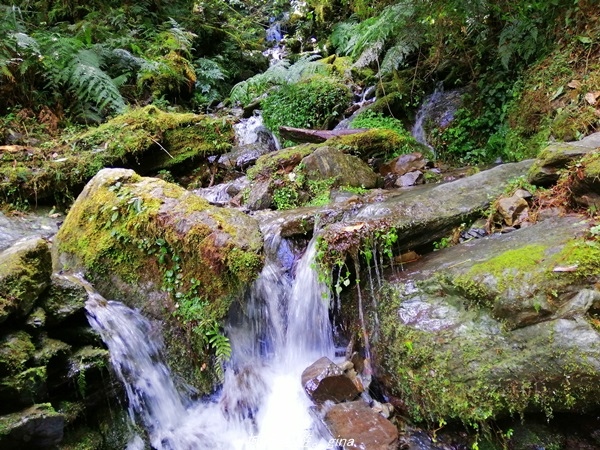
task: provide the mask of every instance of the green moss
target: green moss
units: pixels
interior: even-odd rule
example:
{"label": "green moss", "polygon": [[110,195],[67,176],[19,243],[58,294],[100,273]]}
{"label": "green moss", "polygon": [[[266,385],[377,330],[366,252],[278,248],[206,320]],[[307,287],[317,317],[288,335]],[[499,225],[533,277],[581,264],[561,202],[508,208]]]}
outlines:
{"label": "green moss", "polygon": [[269,178],[279,172],[289,172],[300,163],[303,158],[316,150],[319,145],[309,144],[305,144],[266,154],[258,158],[255,165],[248,170],[247,175],[250,180]]}
{"label": "green moss", "polygon": [[0,375],[14,374],[24,370],[26,364],[32,357],[36,348],[31,341],[31,337],[23,331],[18,332],[7,334],[0,339]]}
{"label": "green moss", "polygon": [[[531,273],[538,267],[545,256],[546,248],[541,245],[529,245],[519,249],[509,250],[480,264],[475,264],[468,272],[453,279],[453,284],[461,289],[469,298],[480,301],[486,298],[493,300],[498,293],[515,286],[524,283]],[[481,282],[487,277],[493,277],[492,286]]]}
{"label": "green moss", "polygon": [[32,404],[41,399],[45,396],[47,373],[47,369],[44,365],[28,369],[13,376],[7,377],[0,379],[0,400],[6,404]]}
{"label": "green moss", "polygon": [[209,155],[220,154],[230,149],[234,139],[233,129],[229,120],[212,118],[202,115],[166,112],[151,105],[141,108],[133,108],[103,124],[72,136],[66,136],[44,149],[22,150],[3,155],[0,161],[0,199],[8,203],[25,202],[29,200],[37,200],[53,196],[65,203],[88,180],[103,168],[117,165],[134,167],[143,173],[181,166]]}
{"label": "green moss", "polygon": [[600,242],[596,239],[587,240],[581,239],[571,241],[564,246],[562,250],[553,257],[553,262],[558,266],[570,266],[574,268],[574,271],[561,274],[566,278],[572,282],[593,277],[596,278],[600,275]]}
{"label": "green moss", "polygon": [[335,147],[345,152],[354,154],[364,159],[372,156],[391,157],[413,152],[420,152],[428,155],[431,151],[425,146],[415,141],[415,139],[407,135],[402,135],[395,131],[387,129],[372,129],[365,132],[337,137],[327,141],[327,144]]}

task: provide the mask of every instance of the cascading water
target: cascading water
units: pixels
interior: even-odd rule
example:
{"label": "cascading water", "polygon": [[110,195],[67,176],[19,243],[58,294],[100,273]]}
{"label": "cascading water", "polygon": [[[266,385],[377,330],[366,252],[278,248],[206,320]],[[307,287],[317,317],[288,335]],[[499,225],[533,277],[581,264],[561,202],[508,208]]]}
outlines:
{"label": "cascading water", "polygon": [[[313,239],[304,254],[295,265],[295,277],[289,275],[290,263],[275,256],[269,257],[260,276],[248,292],[245,309],[232,315],[227,328],[232,347],[232,358],[225,372],[225,381],[219,398],[209,402],[186,402],[176,389],[169,370],[160,357],[162,343],[152,324],[140,314],[117,302],[107,301],[92,291],[86,306],[90,323],[100,334],[108,347],[115,373],[124,384],[129,401],[129,416],[145,427],[151,446],[158,450],[249,449],[266,450],[326,449],[328,444],[313,431],[313,421],[308,411],[311,403],[300,385],[300,375],[307,366],[322,356],[333,358],[334,349],[330,322],[328,289],[318,281],[317,275],[311,266],[316,252],[316,240]],[[277,236],[272,236],[267,254],[275,255],[288,244]],[[128,450],[143,449],[141,438],[136,435]]]}
{"label": "cascading water", "polygon": [[414,125],[411,131],[413,137],[419,142],[429,147],[435,156],[435,149],[428,143],[426,126],[430,121],[435,128],[442,129],[446,128],[452,121],[456,112],[462,103],[462,97],[465,90],[459,89],[445,91],[440,84],[432,94],[425,98],[423,103],[417,112]]}

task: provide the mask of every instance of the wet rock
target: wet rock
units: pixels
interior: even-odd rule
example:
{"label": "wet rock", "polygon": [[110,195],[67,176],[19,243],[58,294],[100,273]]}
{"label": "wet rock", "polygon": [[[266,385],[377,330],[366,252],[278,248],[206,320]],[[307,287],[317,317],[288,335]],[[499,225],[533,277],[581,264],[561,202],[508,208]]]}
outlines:
{"label": "wet rock", "polygon": [[20,317],[26,316],[32,309],[39,296],[50,283],[51,263],[49,247],[45,240],[41,238],[28,238],[17,242],[12,247],[0,252],[0,323],[4,322],[12,313]]}
{"label": "wet rock", "polygon": [[347,449],[392,450],[397,449],[398,437],[398,431],[394,425],[380,414],[374,411],[362,401],[349,402],[337,404],[327,407],[323,420],[325,425],[332,437],[329,443]]}
{"label": "wet rock", "polygon": [[426,167],[426,163],[422,153],[416,152],[408,154],[402,155],[384,164],[380,168],[380,174],[384,176],[390,174],[401,176],[414,171],[421,171]]}
{"label": "wet rock", "polygon": [[34,354],[33,363],[38,366],[45,365],[47,366],[54,357],[66,357],[71,351],[71,346],[59,340],[50,338],[46,336],[41,336],[37,345],[38,348]]}
{"label": "wet rock", "polygon": [[301,378],[302,385],[309,396],[316,403],[323,403],[327,401],[341,402],[355,399],[360,394],[352,380],[344,375],[343,370],[326,357],[322,357],[303,371]]}
{"label": "wet rock", "polygon": [[0,412],[9,411],[13,411],[20,406],[26,406],[36,403],[45,399],[47,395],[47,384],[46,386],[47,375],[46,366],[40,366],[27,369],[15,375],[8,376],[0,379]]}
{"label": "wet rock", "polygon": [[47,211],[41,210],[30,213],[22,213],[17,216],[8,216],[0,211],[0,251],[5,250],[18,240],[29,237],[39,237],[48,238],[57,233],[59,220],[48,216]]}
{"label": "wet rock", "polygon": [[[600,335],[588,319],[588,314],[600,294],[589,287],[600,281],[600,243],[585,238],[589,224],[578,215],[550,219],[505,235],[495,235],[471,241],[427,255],[398,274],[391,291],[380,298],[381,341],[374,345],[375,362],[384,369],[384,379],[392,396],[402,398],[408,409],[430,417],[469,421],[483,411],[488,419],[525,411],[544,413],[550,407],[553,411],[580,412],[596,408],[600,382]],[[567,266],[571,271],[554,271]]]}
{"label": "wet rock", "polygon": [[342,253],[356,247],[358,243],[371,238],[374,230],[395,230],[403,249],[413,249],[448,236],[453,228],[479,215],[480,211],[489,206],[490,198],[494,198],[503,192],[509,179],[523,175],[528,169],[533,161],[525,161],[518,163],[501,165],[489,170],[480,172],[474,175],[444,184],[426,185],[417,189],[378,192],[362,198],[363,203],[355,207],[348,205],[354,211],[350,219],[326,226],[322,235],[330,248]]}
{"label": "wet rock", "polygon": [[377,176],[368,165],[359,158],[351,155],[348,155],[339,150],[332,147],[325,146],[317,149],[310,155],[302,159],[308,179],[317,180],[333,178],[337,186],[341,186],[362,187],[367,189],[376,187],[378,180]]}
{"label": "wet rock", "polygon": [[40,304],[46,312],[48,324],[52,326],[59,324],[68,318],[83,311],[88,297],[86,290],[81,284],[75,281],[68,276],[57,274],[53,274],[51,278],[51,283],[49,288],[40,300]]}
{"label": "wet rock", "polygon": [[36,405],[19,412],[4,416],[0,416],[0,448],[7,450],[20,450],[25,448],[32,449],[48,449],[53,448],[63,440],[64,416],[56,412],[50,403]]}
{"label": "wet rock", "polygon": [[245,202],[243,205],[251,211],[255,211],[270,208],[273,202],[272,183],[270,180],[264,180],[252,184]]}

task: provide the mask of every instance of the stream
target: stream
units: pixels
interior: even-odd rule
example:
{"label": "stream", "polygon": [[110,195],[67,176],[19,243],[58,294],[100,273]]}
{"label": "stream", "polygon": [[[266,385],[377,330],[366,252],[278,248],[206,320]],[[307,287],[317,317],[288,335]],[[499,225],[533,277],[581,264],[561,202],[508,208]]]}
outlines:
{"label": "stream", "polygon": [[[222,390],[209,401],[191,402],[175,388],[172,374],[161,357],[163,343],[155,326],[138,312],[116,301],[107,301],[95,292],[91,291],[86,307],[90,324],[99,333],[109,349],[112,367],[126,389],[130,420],[146,429],[150,445],[157,450],[215,449],[264,450],[299,449],[308,448],[321,449],[330,448],[313,427],[313,421],[308,411],[311,404],[300,383],[300,375],[307,366],[322,356],[334,357],[331,325],[329,319],[329,291],[318,280],[317,275],[311,266],[315,256],[317,239],[313,239],[290,273],[276,256],[267,261],[260,276],[249,289],[245,309],[232,313],[227,329],[233,352],[226,368]],[[281,239],[277,236],[269,236],[266,241],[272,248],[267,254],[276,255]],[[130,440],[128,450],[144,449],[144,441],[138,434]]]}

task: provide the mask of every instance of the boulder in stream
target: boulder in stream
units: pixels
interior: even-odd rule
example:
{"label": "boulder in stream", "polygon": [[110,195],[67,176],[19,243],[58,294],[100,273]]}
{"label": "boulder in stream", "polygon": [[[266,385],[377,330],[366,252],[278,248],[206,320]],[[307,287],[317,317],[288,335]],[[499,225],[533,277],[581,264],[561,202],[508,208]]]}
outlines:
{"label": "boulder in stream", "polygon": [[218,324],[226,315],[235,296],[243,286],[255,278],[262,266],[262,238],[256,220],[236,210],[212,206],[204,199],[176,185],[154,178],[144,178],[127,169],[103,169],[91,180],[73,205],[55,239],[54,251],[57,268],[84,272],[105,297],[120,300],[131,306],[140,308],[146,315],[166,321],[166,331],[177,345],[171,346],[171,361],[176,368],[194,363],[200,377],[206,380],[208,371],[200,370],[208,357],[201,339],[193,339],[192,329],[204,334],[219,328]]}
{"label": "boulder in stream", "polygon": [[379,317],[381,321],[381,338],[375,345],[376,363],[383,368],[382,378],[392,393],[403,401],[409,413],[416,419],[433,421],[457,419],[469,424],[511,414],[535,411],[551,416],[555,411],[580,412],[597,408],[600,382],[600,337],[596,317],[600,296],[596,283],[600,280],[600,241],[586,232],[590,224],[579,215],[547,220],[505,235],[496,235],[472,241],[428,255],[410,266],[388,285],[379,301]]}

